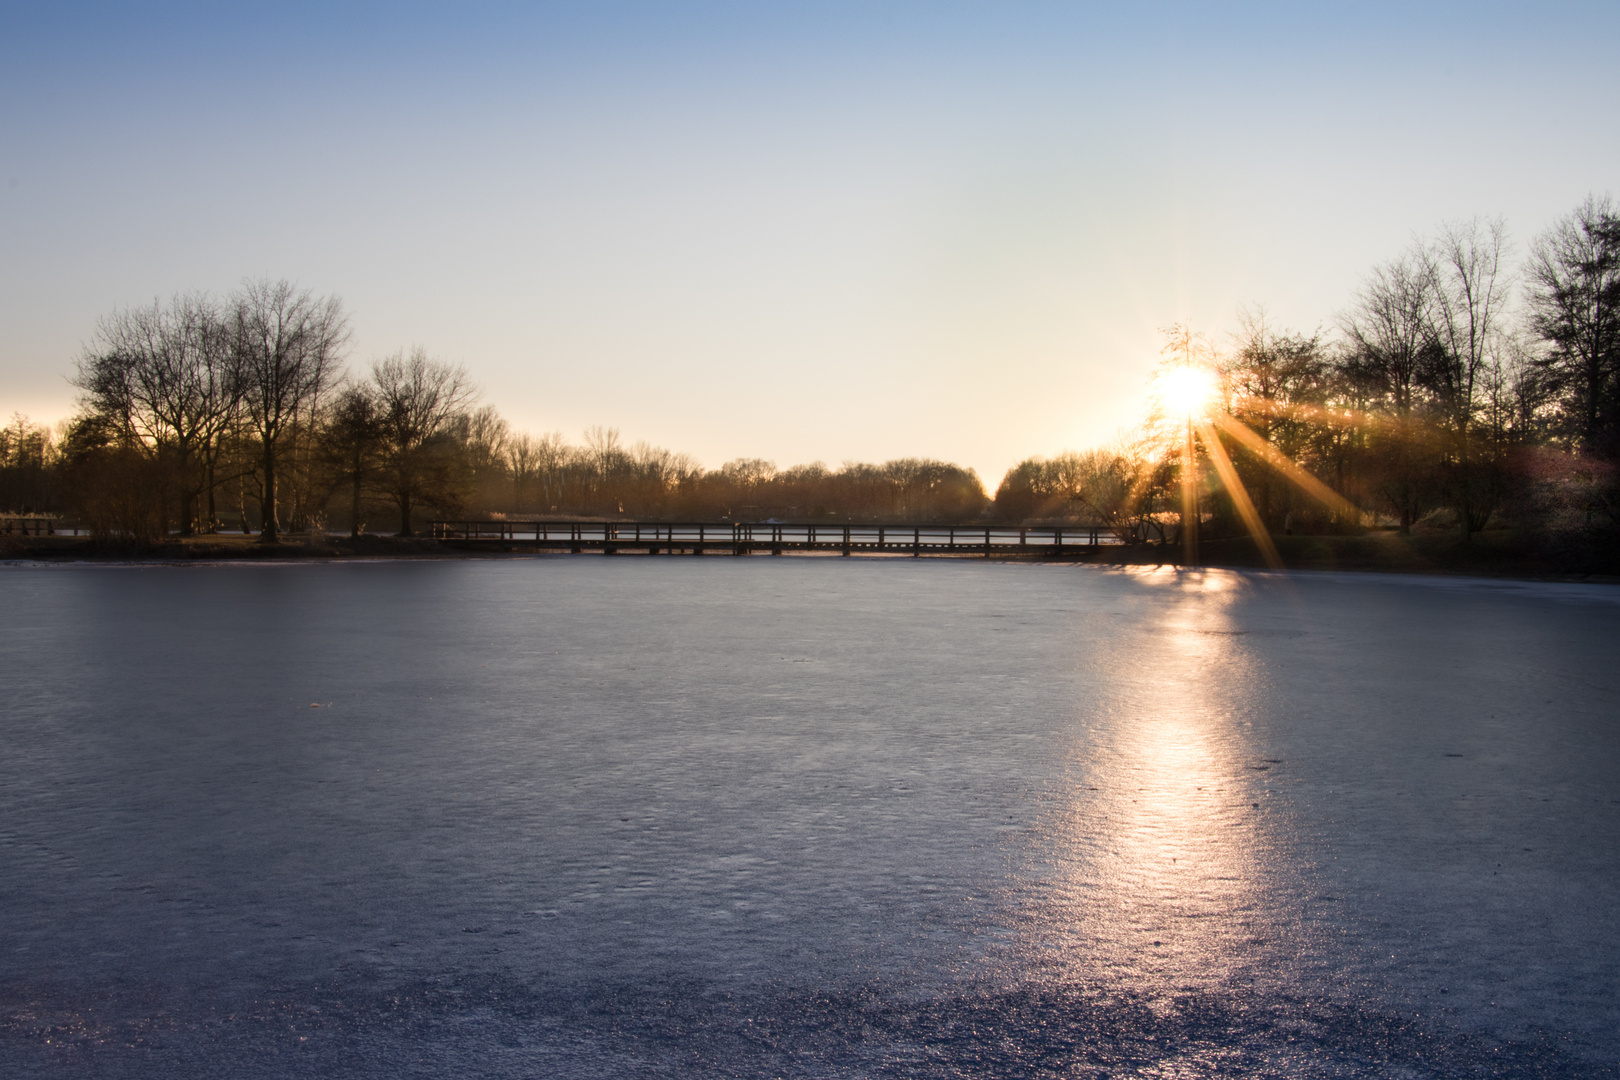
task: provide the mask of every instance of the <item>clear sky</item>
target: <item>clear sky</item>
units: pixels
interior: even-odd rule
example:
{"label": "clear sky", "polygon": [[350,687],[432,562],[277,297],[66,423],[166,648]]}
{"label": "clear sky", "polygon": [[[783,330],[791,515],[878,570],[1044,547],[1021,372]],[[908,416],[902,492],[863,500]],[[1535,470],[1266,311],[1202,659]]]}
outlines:
{"label": "clear sky", "polygon": [[412,344],[464,365],[514,425],[568,435],[596,423],[718,463],[742,455],[792,463],[928,455],[976,467],[991,488],[1016,459],[1095,443],[1135,418],[1165,325],[1181,319],[1218,334],[1246,302],[1301,330],[1329,324],[1366,270],[1445,218],[1505,214],[1520,246],[1590,193],[1620,190],[1620,5],[1494,4],[671,3],[389,4],[28,4],[0,2],[0,409],[54,422],[72,409],[67,373],[101,313],[190,289],[225,292],[245,276],[286,277],[345,300],[356,329],[352,366]]}

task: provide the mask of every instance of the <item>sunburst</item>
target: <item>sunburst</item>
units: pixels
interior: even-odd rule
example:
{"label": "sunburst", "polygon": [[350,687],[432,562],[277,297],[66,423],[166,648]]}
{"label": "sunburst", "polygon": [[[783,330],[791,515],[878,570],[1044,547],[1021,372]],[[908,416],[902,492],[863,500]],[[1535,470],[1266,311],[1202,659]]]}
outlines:
{"label": "sunburst", "polygon": [[1314,500],[1320,502],[1332,512],[1354,518],[1360,515],[1354,506],[1276,448],[1224,407],[1221,378],[1213,366],[1195,361],[1189,350],[1184,361],[1161,368],[1154,387],[1160,416],[1175,423],[1175,447],[1167,452],[1181,458],[1181,529],[1185,565],[1194,565],[1198,558],[1198,523],[1196,449],[1201,442],[1226,492],[1269,567],[1280,569],[1283,565],[1279,553],[1219,436],[1222,432],[1247,449]]}

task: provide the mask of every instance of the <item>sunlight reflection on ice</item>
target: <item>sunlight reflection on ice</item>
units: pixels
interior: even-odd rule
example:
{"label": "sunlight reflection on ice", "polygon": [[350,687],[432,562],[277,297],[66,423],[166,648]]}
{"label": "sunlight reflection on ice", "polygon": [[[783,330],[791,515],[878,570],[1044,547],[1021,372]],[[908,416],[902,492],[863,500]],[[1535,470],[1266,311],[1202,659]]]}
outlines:
{"label": "sunlight reflection on ice", "polygon": [[1050,903],[1036,916],[1047,964],[1059,979],[1159,994],[1212,988],[1245,975],[1264,930],[1254,923],[1265,854],[1249,778],[1269,764],[1255,759],[1241,711],[1242,691],[1250,677],[1248,655],[1228,613],[1241,581],[1231,574],[1152,571],[1147,574],[1177,592],[1156,633],[1133,641],[1132,655],[1109,657],[1114,666],[1134,672],[1127,691],[1106,706],[1129,714],[1076,733],[1074,787],[1062,822],[1054,832],[1056,875]]}

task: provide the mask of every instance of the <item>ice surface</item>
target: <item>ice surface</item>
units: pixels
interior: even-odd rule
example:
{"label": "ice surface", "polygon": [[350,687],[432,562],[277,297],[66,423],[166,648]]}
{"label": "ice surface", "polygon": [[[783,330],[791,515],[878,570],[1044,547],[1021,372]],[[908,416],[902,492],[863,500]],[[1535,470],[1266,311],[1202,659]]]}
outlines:
{"label": "ice surface", "polygon": [[514,560],[207,567],[13,567],[0,571],[0,1066],[4,1076],[957,1076],[961,1075],[1598,1076],[1620,1074],[1620,588],[1364,576],[1144,572],[940,560],[555,556]]}

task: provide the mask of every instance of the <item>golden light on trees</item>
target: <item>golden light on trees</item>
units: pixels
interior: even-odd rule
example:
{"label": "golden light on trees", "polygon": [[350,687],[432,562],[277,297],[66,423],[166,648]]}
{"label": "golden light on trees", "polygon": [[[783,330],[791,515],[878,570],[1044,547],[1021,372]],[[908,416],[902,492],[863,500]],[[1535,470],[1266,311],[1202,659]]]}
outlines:
{"label": "golden light on trees", "polygon": [[1153,394],[1165,457],[1180,457],[1181,531],[1185,566],[1197,563],[1199,518],[1197,464],[1199,443],[1232,501],[1233,507],[1268,565],[1280,569],[1283,562],[1220,436],[1221,432],[1336,514],[1355,515],[1354,507],[1255,433],[1230,412],[1219,370],[1220,358],[1206,339],[1180,324],[1167,330],[1166,361],[1156,376]]}

